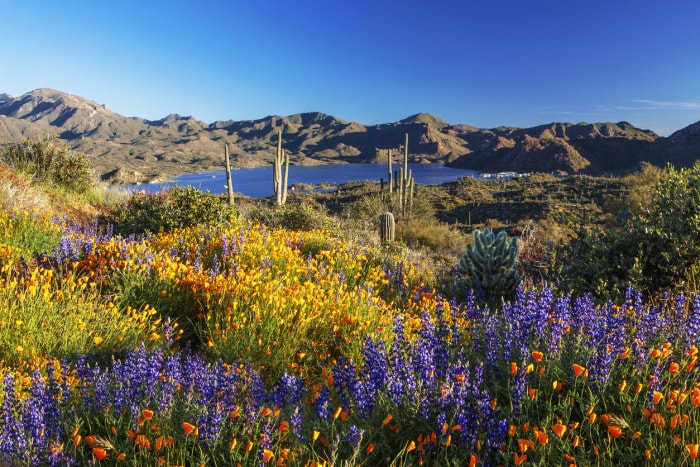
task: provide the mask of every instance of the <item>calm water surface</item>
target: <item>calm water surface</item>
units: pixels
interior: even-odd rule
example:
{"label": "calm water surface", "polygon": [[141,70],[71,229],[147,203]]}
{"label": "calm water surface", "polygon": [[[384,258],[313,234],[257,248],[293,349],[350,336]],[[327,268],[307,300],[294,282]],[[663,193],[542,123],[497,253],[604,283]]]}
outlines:
{"label": "calm water surface", "polygon": [[[378,181],[383,178],[386,182],[388,178],[387,166],[383,164],[356,164],[338,164],[307,166],[289,166],[288,185],[302,183],[316,186],[322,184],[339,184],[355,181]],[[262,167],[232,169],[232,181],[234,192],[253,198],[265,198],[273,195],[273,166]],[[189,185],[204,191],[209,191],[214,194],[226,194],[226,180],[225,169],[203,173],[182,175],[167,183],[135,185],[132,189],[144,189],[150,191],[157,191],[172,185],[185,186]],[[409,167],[417,184],[438,184],[455,180],[466,176],[479,177],[481,172],[469,170],[457,169],[435,164],[417,164]]]}

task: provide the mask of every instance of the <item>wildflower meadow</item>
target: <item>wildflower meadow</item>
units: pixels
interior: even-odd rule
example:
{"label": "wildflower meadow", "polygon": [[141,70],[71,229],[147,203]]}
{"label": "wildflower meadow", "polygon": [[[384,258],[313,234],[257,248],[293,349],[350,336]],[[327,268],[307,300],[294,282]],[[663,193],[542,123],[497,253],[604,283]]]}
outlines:
{"label": "wildflower meadow", "polygon": [[373,242],[351,241],[321,230],[291,231],[236,217],[216,227],[195,226],[161,233],[125,237],[113,234],[109,225],[75,224],[69,219],[2,210],[0,218],[0,465],[269,466],[497,466],[700,465],[700,390],[698,356],[700,297],[679,295],[648,303],[632,288],[620,303],[601,303],[543,283],[521,282],[512,299],[486,305],[473,290],[464,290],[461,299],[447,300],[431,267],[417,256]]}

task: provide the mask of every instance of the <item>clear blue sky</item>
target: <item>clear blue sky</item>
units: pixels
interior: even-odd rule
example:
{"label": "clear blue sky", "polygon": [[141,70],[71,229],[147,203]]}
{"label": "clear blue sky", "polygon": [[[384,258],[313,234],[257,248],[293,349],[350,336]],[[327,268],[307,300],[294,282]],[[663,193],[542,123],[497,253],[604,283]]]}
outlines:
{"label": "clear blue sky", "polygon": [[245,120],[317,110],[345,120],[369,124],[393,122],[419,112],[431,113],[454,124],[463,123],[486,129],[502,125],[526,127],[552,122],[626,122],[665,135],[700,120],[700,1],[594,0],[578,1],[554,0],[334,0],[162,1],[0,0],[0,91],[15,96],[46,86],[94,100],[121,114],[155,120],[174,112],[211,123],[217,120]]}

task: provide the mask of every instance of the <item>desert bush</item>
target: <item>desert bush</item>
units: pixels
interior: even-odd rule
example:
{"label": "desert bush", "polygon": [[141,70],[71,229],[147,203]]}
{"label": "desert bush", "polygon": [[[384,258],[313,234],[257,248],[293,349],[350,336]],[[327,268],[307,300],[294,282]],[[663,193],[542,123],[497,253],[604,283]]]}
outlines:
{"label": "desert bush", "polygon": [[258,209],[249,213],[249,218],[260,222],[271,228],[282,228],[297,231],[322,230],[338,232],[338,222],[330,216],[327,209],[322,205],[303,201],[305,200],[295,200],[284,205]]}
{"label": "desert bush", "polygon": [[678,170],[669,165],[663,176],[659,177],[651,195],[646,195],[646,199],[651,199],[649,206],[640,205],[640,212],[626,211],[613,226],[588,229],[582,226],[576,239],[563,249],[566,283],[575,293],[594,292],[602,299],[620,298],[626,288],[631,286],[652,295],[667,291],[682,292],[694,292],[698,290],[698,275],[700,271],[700,162],[691,167]]}
{"label": "desert bush", "polygon": [[467,239],[465,235],[456,227],[446,224],[437,222],[429,218],[425,219],[420,218],[410,218],[396,224],[396,237],[404,243],[410,248],[429,252],[430,256],[452,266],[456,263],[455,259],[461,252]]}
{"label": "desert bush", "polygon": [[235,215],[235,209],[227,205],[219,198],[190,186],[184,187],[172,187],[166,190],[153,194],[144,192],[136,193],[125,203],[112,208],[105,214],[101,216],[101,221],[112,225],[115,233],[123,235],[164,232],[169,232],[175,229],[196,225],[209,226],[222,222]]}
{"label": "desert bush", "polygon": [[79,193],[85,193],[93,186],[94,180],[91,173],[88,160],[85,154],[69,150],[55,135],[47,135],[40,139],[30,139],[17,143],[7,143],[0,153],[0,159],[18,172],[29,176],[32,180],[53,185],[68,192]]}

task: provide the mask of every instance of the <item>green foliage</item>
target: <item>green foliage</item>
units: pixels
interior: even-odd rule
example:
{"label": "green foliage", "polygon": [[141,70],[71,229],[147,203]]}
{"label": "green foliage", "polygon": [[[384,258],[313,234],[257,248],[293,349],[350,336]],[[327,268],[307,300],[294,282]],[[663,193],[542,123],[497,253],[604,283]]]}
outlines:
{"label": "green foliage", "polygon": [[606,228],[588,229],[582,228],[577,239],[564,249],[565,261],[565,282],[576,294],[588,291],[594,292],[602,299],[621,297],[626,287],[630,286],[653,295],[666,291],[693,292],[698,290],[698,275],[700,271],[700,163],[696,163],[694,167],[677,170],[670,165],[663,176],[659,177],[652,194],[645,195],[650,203],[647,207],[642,202],[638,215],[633,211],[625,211],[625,216],[619,216],[615,225]]}
{"label": "green foliage", "polygon": [[515,263],[519,250],[518,239],[514,237],[509,240],[504,230],[495,235],[489,227],[482,230],[475,230],[473,234],[474,242],[466,245],[466,252],[459,261],[459,273],[466,274],[476,290],[482,290],[486,298],[499,298],[513,293],[521,280],[520,276],[515,269]]}
{"label": "green foliage", "polygon": [[167,232],[194,225],[211,226],[227,220],[236,213],[234,208],[227,205],[220,199],[191,186],[184,187],[172,187],[166,190],[155,194],[143,193],[136,193],[124,204],[117,207],[103,217],[103,221],[113,225],[115,233],[123,235],[148,233]]}
{"label": "green foliage", "polygon": [[249,214],[250,219],[257,220],[271,228],[281,228],[298,231],[320,230],[324,230],[335,233],[338,229],[337,221],[330,217],[327,210],[324,206],[297,201],[270,209],[260,209]]}
{"label": "green foliage", "polygon": [[81,153],[71,151],[64,145],[59,142],[57,136],[47,136],[40,139],[30,139],[17,143],[10,143],[5,146],[0,153],[0,159],[9,165],[14,170],[30,177],[35,181],[48,184],[73,193],[85,193],[93,186],[94,182],[89,167],[87,156]]}

